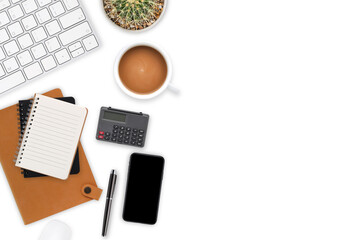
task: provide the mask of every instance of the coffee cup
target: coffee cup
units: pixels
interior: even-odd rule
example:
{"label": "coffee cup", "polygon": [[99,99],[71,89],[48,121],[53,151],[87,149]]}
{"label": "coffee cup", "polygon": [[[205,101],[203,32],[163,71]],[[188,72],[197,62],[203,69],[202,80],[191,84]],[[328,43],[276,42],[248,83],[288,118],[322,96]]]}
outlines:
{"label": "coffee cup", "polygon": [[168,54],[160,47],[154,43],[142,42],[130,44],[122,49],[117,56],[114,65],[114,77],[117,84],[123,92],[132,97],[139,99],[151,99],[163,93],[166,89],[170,89],[177,93],[179,91],[170,84],[172,76],[172,65]]}

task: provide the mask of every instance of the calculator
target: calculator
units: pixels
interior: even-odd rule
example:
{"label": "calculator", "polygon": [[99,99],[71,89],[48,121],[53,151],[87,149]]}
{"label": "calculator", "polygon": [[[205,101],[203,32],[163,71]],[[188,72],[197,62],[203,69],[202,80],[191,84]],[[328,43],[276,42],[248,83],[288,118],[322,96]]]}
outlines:
{"label": "calculator", "polygon": [[139,112],[140,113],[110,108],[112,107],[101,107],[97,131],[96,135],[96,139],[102,141],[106,141],[121,144],[129,145],[139,147],[144,147],[147,131],[149,119],[149,115]]}

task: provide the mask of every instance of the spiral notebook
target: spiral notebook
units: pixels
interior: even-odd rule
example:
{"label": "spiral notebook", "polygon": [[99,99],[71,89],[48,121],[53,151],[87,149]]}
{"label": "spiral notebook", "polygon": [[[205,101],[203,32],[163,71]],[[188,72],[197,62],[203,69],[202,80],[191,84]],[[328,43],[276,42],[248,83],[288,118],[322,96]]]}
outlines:
{"label": "spiral notebook", "polygon": [[86,108],[71,104],[52,98],[39,94],[35,94],[34,101],[31,108],[26,127],[19,146],[19,151],[16,160],[16,167],[22,168],[60,179],[64,180],[68,178],[85,121],[87,114]]}
{"label": "spiral notebook", "polygon": [[[19,134],[23,135],[26,127],[27,121],[31,108],[33,101],[34,100],[20,100],[18,106],[19,122],[20,126],[20,130]],[[72,167],[70,173],[70,175],[74,175],[79,173],[80,171],[79,156],[79,149],[77,149],[74,159]],[[43,177],[47,175],[45,175],[25,169],[22,169],[22,173],[25,179],[26,178]],[[73,104],[75,104],[75,99],[72,97],[64,97],[60,98],[56,98],[56,99],[67,102]]]}

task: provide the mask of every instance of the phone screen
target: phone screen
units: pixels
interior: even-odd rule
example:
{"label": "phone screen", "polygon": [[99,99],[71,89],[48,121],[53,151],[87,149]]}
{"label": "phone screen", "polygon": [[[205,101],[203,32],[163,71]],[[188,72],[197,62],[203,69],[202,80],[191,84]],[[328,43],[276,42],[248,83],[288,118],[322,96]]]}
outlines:
{"label": "phone screen", "polygon": [[163,157],[135,153],[131,155],[129,167],[126,191],[123,214],[123,219],[126,221],[150,224],[155,224],[157,220],[160,196],[164,166],[165,161]]}

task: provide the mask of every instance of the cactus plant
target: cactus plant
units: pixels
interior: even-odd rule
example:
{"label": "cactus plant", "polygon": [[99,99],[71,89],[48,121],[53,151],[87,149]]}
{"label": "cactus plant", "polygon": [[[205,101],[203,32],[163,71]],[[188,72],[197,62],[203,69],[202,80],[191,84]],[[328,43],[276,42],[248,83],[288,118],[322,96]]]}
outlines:
{"label": "cactus plant", "polygon": [[138,30],[143,29],[152,25],[160,16],[163,10],[164,6],[164,0],[104,0],[104,6],[108,16],[117,24],[124,28],[134,30]]}

